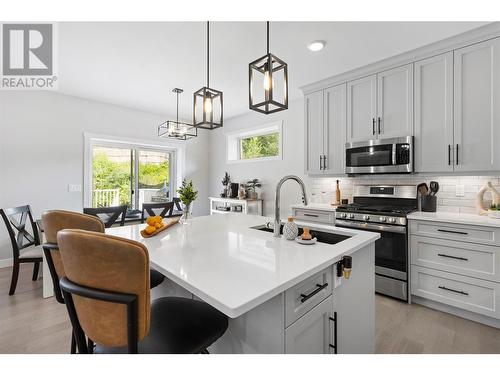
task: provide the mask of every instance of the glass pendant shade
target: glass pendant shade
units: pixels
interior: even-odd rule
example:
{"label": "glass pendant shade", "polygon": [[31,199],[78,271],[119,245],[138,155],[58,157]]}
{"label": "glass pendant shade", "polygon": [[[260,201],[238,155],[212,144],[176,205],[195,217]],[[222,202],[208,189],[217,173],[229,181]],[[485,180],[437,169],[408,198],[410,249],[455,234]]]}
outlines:
{"label": "glass pendant shade", "polygon": [[267,22],[267,54],[249,64],[249,108],[261,113],[268,114],[288,109],[288,71],[287,64],[282,60],[269,52],[269,22]]}
{"label": "glass pendant shade", "polygon": [[211,88],[209,84],[209,22],[207,22],[207,84],[203,87],[194,93],[193,110],[193,125],[197,128],[212,130],[223,126],[223,94],[221,91]]}
{"label": "glass pendant shade", "polygon": [[207,87],[204,87],[194,93],[194,111],[193,122],[195,127],[209,130],[221,127],[223,126],[223,92]]}
{"label": "glass pendant shade", "polygon": [[160,137],[181,140],[187,140],[192,138],[197,137],[197,129],[191,124],[184,122],[179,121],[178,108],[178,95],[184,91],[178,88],[171,90],[177,94],[177,113],[176,120],[169,120],[163,123],[158,126],[158,136]]}

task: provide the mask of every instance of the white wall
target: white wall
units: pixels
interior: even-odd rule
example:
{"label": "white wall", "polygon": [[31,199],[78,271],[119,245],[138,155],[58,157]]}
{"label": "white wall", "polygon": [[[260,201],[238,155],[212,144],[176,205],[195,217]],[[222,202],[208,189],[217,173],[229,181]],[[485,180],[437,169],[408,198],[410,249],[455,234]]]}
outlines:
{"label": "white wall", "polygon": [[[68,193],[68,184],[83,184],[83,176],[84,132],[131,138],[138,140],[156,140],[157,125],[167,119],[164,116],[48,92],[11,92],[0,92],[0,207],[10,207],[27,204],[31,205],[35,218],[39,218],[44,210],[53,209],[64,209],[81,211],[83,207],[83,193]],[[194,215],[208,214],[207,196],[208,166],[207,152],[208,148],[208,133],[201,131],[199,137],[184,143],[186,147],[186,164],[184,176],[192,179],[199,192],[199,197],[194,207]],[[0,260],[12,257],[8,236],[3,221],[0,225]]]}
{"label": "white wall", "polygon": [[[212,196],[218,196],[222,190],[221,182],[225,171],[229,173],[233,182],[245,182],[250,179],[257,178],[262,181],[261,195],[264,200],[264,215],[273,215],[274,210],[275,188],[278,181],[287,174],[295,174],[302,178],[307,186],[311,186],[310,179],[304,175],[304,129],[303,98],[290,102],[288,110],[269,115],[264,115],[253,111],[249,113],[227,120],[222,128],[212,131],[210,135],[209,192]],[[225,133],[282,120],[283,119],[283,160],[259,162],[227,163],[226,156],[226,140]],[[288,181],[283,187],[281,207],[283,207],[281,213],[284,218],[289,212],[289,206],[294,203],[301,203],[300,187],[293,181]]]}

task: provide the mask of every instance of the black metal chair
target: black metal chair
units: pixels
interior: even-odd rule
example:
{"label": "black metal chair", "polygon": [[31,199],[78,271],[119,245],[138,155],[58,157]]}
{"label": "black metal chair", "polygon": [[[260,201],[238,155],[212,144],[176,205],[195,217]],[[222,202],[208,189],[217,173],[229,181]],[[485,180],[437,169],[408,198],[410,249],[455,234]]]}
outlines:
{"label": "black metal chair", "polygon": [[[174,202],[166,202],[162,203],[143,203],[142,207],[141,220],[143,224],[147,217],[152,216],[160,216],[163,218],[168,217],[172,217],[173,210],[174,206]],[[159,213],[155,212],[156,209]]]}
{"label": "black metal chair", "polygon": [[182,216],[182,212],[183,210],[181,205],[181,201],[180,198],[176,197],[175,196],[172,200],[175,206],[177,212],[176,214],[173,210],[171,216],[174,217],[178,216]]}
{"label": "black metal chair", "polygon": [[[13,266],[12,277],[10,286],[9,295],[14,295],[18,280],[20,263],[34,263],[33,270],[32,280],[37,281],[40,264],[43,260],[42,253],[42,248],[40,244],[38,229],[32,215],[30,206],[27,205],[19,207],[0,209],[0,213],[5,223],[11,241],[13,253]],[[27,225],[28,223],[31,227],[31,234]]]}
{"label": "black metal chair", "polygon": [[[83,210],[84,214],[92,215],[97,217],[103,221],[105,228],[109,228],[117,222],[120,217],[119,226],[124,226],[127,208],[128,208],[126,204],[121,206],[108,207],[92,208],[84,208]],[[151,289],[157,286],[163,282],[165,278],[165,276],[155,269],[150,270]]]}
{"label": "black metal chair", "polygon": [[171,297],[160,298],[151,302],[149,287],[149,255],[146,247],[141,243],[100,233],[77,230],[63,230],[58,233],[58,241],[66,276],[61,279],[60,284],[73,329],[79,353],[103,353],[107,354],[122,353],[179,353],[208,353],[207,348],[224,334],[228,326],[228,320],[225,315],[204,302],[187,298]]}
{"label": "black metal chair", "polygon": [[99,218],[104,222],[105,228],[109,228],[118,222],[119,226],[124,226],[125,222],[126,214],[128,207],[127,205],[120,205],[122,206],[104,207],[92,208],[88,207],[83,209],[83,213],[95,216]]}

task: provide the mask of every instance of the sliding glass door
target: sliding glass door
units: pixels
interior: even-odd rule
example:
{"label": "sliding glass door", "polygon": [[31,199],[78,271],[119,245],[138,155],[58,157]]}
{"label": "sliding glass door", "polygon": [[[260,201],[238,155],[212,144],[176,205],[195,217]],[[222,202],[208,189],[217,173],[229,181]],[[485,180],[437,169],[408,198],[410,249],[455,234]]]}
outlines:
{"label": "sliding glass door", "polygon": [[143,203],[159,202],[166,202],[171,200],[173,191],[172,181],[173,171],[173,151],[135,147],[124,147],[120,145],[107,144],[105,145],[92,145],[91,153],[92,157],[91,170],[92,181],[91,186],[91,201],[92,207],[104,207],[122,205],[126,205],[131,209],[141,209]]}

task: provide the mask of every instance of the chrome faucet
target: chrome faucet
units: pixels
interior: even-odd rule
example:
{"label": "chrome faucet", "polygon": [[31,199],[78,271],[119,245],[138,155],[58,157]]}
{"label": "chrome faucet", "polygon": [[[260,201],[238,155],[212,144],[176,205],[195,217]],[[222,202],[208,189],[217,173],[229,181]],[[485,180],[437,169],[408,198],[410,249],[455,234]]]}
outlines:
{"label": "chrome faucet", "polygon": [[301,186],[302,192],[302,200],[304,205],[308,204],[305,185],[303,181],[298,177],[294,175],[289,175],[282,178],[278,183],[276,189],[275,211],[274,232],[274,237],[280,237],[280,229],[281,225],[280,212],[280,194],[281,188],[284,182],[288,180],[294,180]]}

